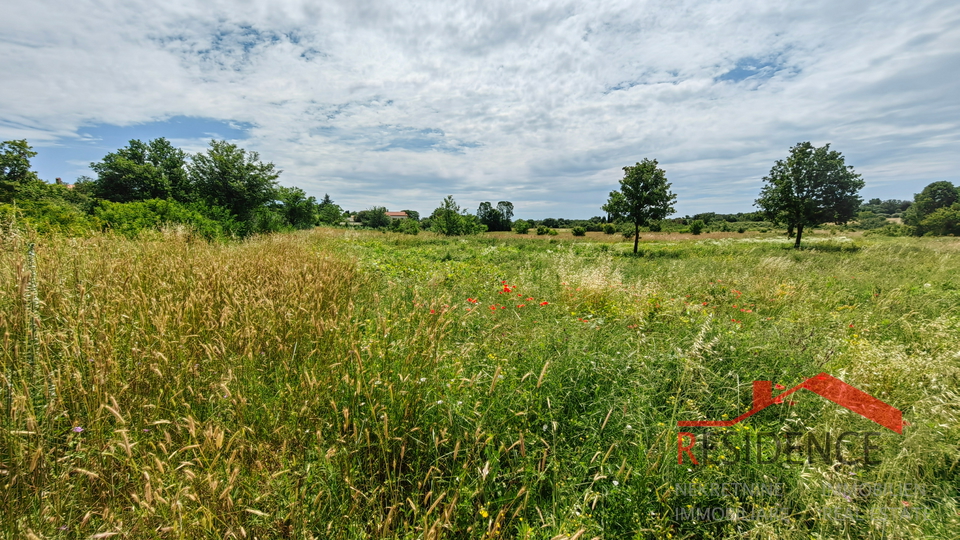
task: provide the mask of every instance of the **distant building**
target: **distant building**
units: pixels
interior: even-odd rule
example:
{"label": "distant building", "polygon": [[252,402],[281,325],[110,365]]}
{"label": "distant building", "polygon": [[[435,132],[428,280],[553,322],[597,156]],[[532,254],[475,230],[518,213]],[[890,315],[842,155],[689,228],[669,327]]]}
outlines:
{"label": "distant building", "polygon": [[406,212],[386,212],[386,215],[392,220],[406,219],[408,216]]}

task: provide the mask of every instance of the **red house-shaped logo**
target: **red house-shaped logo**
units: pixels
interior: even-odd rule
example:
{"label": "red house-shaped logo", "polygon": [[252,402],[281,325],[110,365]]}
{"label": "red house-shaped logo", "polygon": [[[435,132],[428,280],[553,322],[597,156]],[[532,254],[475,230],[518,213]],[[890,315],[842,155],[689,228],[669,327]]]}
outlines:
{"label": "red house-shaped logo", "polygon": [[678,421],[678,427],[722,427],[734,425],[773,404],[782,403],[783,398],[803,388],[811,391],[840,405],[901,435],[903,427],[902,414],[900,410],[825,373],[821,373],[813,377],[775,397],[771,394],[773,390],[771,381],[753,381],[753,408],[733,420],[723,421]]}

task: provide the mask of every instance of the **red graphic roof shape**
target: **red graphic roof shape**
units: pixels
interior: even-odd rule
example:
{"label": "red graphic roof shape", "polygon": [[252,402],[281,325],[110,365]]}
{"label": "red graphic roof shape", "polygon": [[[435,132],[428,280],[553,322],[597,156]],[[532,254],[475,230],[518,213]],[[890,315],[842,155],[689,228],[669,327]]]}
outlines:
{"label": "red graphic roof shape", "polygon": [[903,427],[902,412],[890,405],[826,373],[820,373],[774,398],[772,394],[773,389],[771,381],[753,381],[753,408],[735,419],[726,421],[678,421],[678,427],[726,427],[734,425],[771,405],[782,403],[783,398],[803,388],[807,389],[889,429],[901,435]]}

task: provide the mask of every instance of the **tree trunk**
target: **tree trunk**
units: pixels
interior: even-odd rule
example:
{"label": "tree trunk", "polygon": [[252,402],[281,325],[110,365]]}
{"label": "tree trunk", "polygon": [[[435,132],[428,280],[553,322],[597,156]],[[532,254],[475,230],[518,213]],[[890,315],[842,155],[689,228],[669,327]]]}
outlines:
{"label": "tree trunk", "polygon": [[796,249],[800,249],[801,238],[803,229],[803,225],[802,224],[798,224],[797,226],[797,230],[796,239],[794,247]]}
{"label": "tree trunk", "polygon": [[639,232],[639,225],[635,223],[635,239],[633,253],[637,254],[638,250]]}

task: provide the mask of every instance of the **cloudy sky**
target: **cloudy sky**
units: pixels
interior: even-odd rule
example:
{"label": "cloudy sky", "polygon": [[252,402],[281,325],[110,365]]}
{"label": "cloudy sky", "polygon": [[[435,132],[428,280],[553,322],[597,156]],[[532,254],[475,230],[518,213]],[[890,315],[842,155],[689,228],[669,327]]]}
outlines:
{"label": "cloudy sky", "polygon": [[0,0],[5,21],[0,31],[0,140],[26,138],[38,153],[33,166],[45,180],[93,175],[87,166],[132,140],[166,137],[188,152],[202,151],[211,138],[232,140],[282,169],[281,184],[298,186],[319,197],[326,193],[345,208],[357,210],[375,205],[431,212],[448,193],[474,213],[480,201],[512,200],[519,218],[595,216],[627,166],[646,158],[657,158],[678,196],[677,213],[750,211],[766,172],[798,142],[829,143],[866,179],[865,198],[908,198],[932,181],[960,182],[960,7],[956,1],[766,1],[435,1],[94,1]]}

